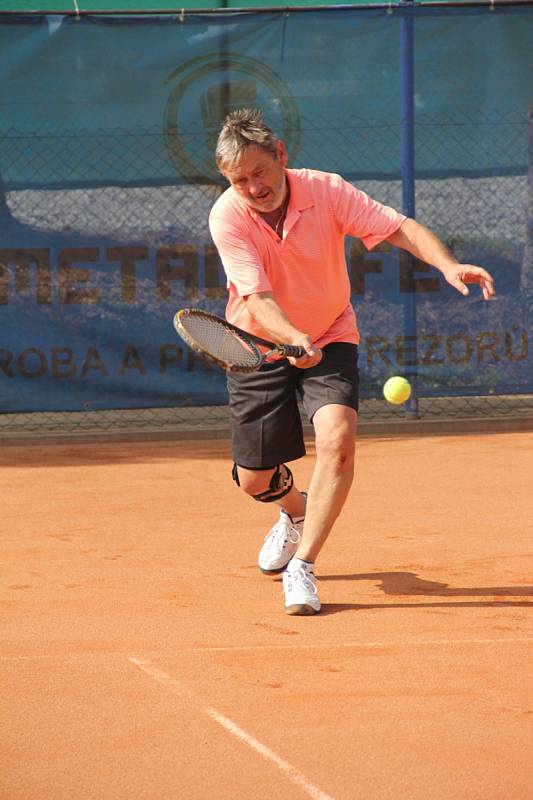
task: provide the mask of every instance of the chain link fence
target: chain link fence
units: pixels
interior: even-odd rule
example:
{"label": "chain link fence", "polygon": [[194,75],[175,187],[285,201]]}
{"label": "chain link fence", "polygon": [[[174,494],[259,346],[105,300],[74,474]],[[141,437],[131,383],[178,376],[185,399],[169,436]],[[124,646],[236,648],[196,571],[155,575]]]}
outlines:
{"label": "chain link fence", "polygon": [[[143,247],[181,239],[211,244],[207,224],[209,209],[222,190],[220,184],[161,184],[154,186],[87,186],[83,188],[55,188],[51,180],[47,189],[9,188],[2,196],[4,230],[30,231],[33,246],[53,232],[55,238],[67,240],[74,231],[78,238],[113,241],[115,237],[134,245],[141,230]],[[416,182],[417,218],[441,235],[460,260],[473,254],[496,275],[498,289],[503,295],[525,283],[523,258],[529,197],[527,174],[471,177],[420,176]],[[227,407],[215,406],[90,410],[75,412],[0,413],[0,437],[56,433],[73,434],[170,431],[216,436],[227,435]],[[368,422],[395,422],[417,418],[425,420],[481,418],[522,419],[533,417],[533,394],[476,394],[420,397],[416,416],[386,403],[362,365],[361,421]],[[89,165],[92,161],[86,137],[67,136],[51,144],[50,137],[31,136],[31,149],[22,138],[4,134],[2,141],[5,184],[10,185],[10,167],[29,150],[34,153],[36,176],[42,168],[49,181],[58,153],[72,147]],[[150,145],[154,133],[137,134],[135,149],[124,135],[109,137],[108,160],[115,170],[122,170],[121,160],[130,161],[132,152],[143,153],[147,169],[154,168]],[[367,175],[351,176],[352,182],[376,199],[397,208],[401,207],[402,189],[400,178],[375,179]],[[345,150],[339,161],[345,164],[347,155],[365,142],[355,126],[350,140],[345,131],[329,131],[331,138],[338,136],[338,150]],[[526,119],[496,126],[496,132],[507,142],[526,136]],[[210,308],[223,313],[225,292],[221,282],[210,290]],[[355,296],[355,304],[360,316],[366,298]],[[457,146],[457,139],[442,136],[448,147]],[[102,141],[95,145],[94,136],[89,139],[97,151],[101,151]],[[375,331],[376,319],[364,325]]]}
{"label": "chain link fence", "polygon": [[[229,413],[226,405],[214,406],[179,407],[75,412],[52,412],[0,414],[0,442],[19,441],[50,438],[56,441],[62,439],[97,439],[108,442],[112,438],[144,438],[165,440],[182,439],[224,439],[229,437]],[[374,434],[430,432],[458,432],[528,430],[533,429],[533,395],[504,395],[493,397],[465,397],[421,399],[417,418],[407,414],[403,408],[390,406],[381,398],[363,399],[360,404],[359,423],[360,432]],[[312,429],[302,407],[302,418],[307,434]]]}
{"label": "chain link fence", "polygon": [[[457,331],[438,343],[439,358],[434,357],[434,383],[420,386],[417,411],[389,406],[381,396],[381,384],[394,365],[382,349],[373,360],[370,346],[394,317],[401,331],[404,296],[383,303],[372,273],[387,272],[378,259],[390,259],[391,268],[402,270],[400,259],[384,245],[368,260],[356,243],[348,244],[347,253],[356,308],[363,337],[361,421],[373,423],[419,420],[529,419],[533,418],[533,376],[518,371],[529,356],[529,299],[532,293],[533,183],[533,137],[527,108],[485,113],[425,114],[423,107],[416,112],[416,217],[442,237],[458,258],[486,266],[495,275],[498,295],[491,305],[491,330],[469,333],[473,311],[460,310],[456,303],[448,307]],[[0,267],[0,294],[28,292],[28,264],[20,254],[22,246],[37,251],[52,244],[56,252],[77,242],[102,249],[125,245],[147,249],[185,242],[213,254],[207,221],[210,208],[223,189],[212,162],[206,159],[206,140],[212,143],[217,127],[194,122],[180,127],[180,148],[187,150],[187,176],[169,168],[176,142],[159,125],[87,130],[77,129],[75,102],[70,126],[51,126],[46,106],[31,109],[32,123],[21,128],[0,126],[0,220],[5,250]],[[305,141],[305,152],[295,152],[291,167],[303,166],[338,172],[381,203],[402,208],[402,175],[389,165],[400,163],[400,122],[343,114],[340,120],[316,113],[301,116],[292,141]],[[158,402],[158,407],[98,408],[89,402],[80,410],[17,412],[16,405],[0,405],[0,436],[31,434],[177,431],[226,435],[228,414],[223,395],[216,404],[193,403],[181,397],[178,384],[173,403]],[[225,303],[224,278],[219,264],[213,273],[191,274],[180,299],[223,314]],[[418,331],[430,342],[438,325],[434,293],[427,291],[427,274],[417,265],[407,278],[413,283]],[[479,381],[467,378],[464,349],[478,360]],[[314,88],[321,95],[328,93],[326,75]],[[40,303],[47,292],[45,275],[41,288]],[[21,326],[26,311],[21,304]]]}

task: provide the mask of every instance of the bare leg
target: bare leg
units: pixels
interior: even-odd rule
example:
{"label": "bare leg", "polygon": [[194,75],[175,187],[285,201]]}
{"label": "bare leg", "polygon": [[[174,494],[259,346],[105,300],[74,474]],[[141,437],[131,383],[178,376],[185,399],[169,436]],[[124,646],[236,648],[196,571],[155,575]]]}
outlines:
{"label": "bare leg", "polygon": [[313,423],[315,429],[316,451],[316,462],[309,490],[303,534],[295,557],[311,562],[315,562],[344,504],[353,481],[357,413],[350,407],[334,404],[321,407],[314,416]]}

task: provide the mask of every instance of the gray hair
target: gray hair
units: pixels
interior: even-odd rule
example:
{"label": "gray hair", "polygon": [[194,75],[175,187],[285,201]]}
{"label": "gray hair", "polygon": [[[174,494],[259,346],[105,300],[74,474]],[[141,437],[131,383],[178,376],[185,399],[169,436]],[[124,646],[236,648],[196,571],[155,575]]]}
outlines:
{"label": "gray hair", "polygon": [[215,153],[216,165],[219,170],[236,162],[250,145],[255,145],[261,148],[276,158],[278,138],[274,132],[264,121],[261,112],[256,109],[243,108],[233,112],[226,117],[218,137]]}

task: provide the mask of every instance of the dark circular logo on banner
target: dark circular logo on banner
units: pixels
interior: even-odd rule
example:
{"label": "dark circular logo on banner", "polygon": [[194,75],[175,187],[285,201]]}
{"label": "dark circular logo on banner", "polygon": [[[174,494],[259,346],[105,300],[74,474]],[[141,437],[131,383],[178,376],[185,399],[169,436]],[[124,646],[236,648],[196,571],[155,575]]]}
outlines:
{"label": "dark circular logo on banner", "polygon": [[244,107],[261,109],[266,120],[276,131],[286,144],[290,160],[294,160],[299,149],[300,139],[300,119],[297,105],[286,83],[269,67],[259,60],[233,53],[210,53],[190,60],[181,65],[169,75],[167,82],[177,81],[166,104],[164,120],[165,143],[170,158],[177,172],[192,183],[226,183],[215,167],[214,154],[218,132],[225,117],[233,110]]}

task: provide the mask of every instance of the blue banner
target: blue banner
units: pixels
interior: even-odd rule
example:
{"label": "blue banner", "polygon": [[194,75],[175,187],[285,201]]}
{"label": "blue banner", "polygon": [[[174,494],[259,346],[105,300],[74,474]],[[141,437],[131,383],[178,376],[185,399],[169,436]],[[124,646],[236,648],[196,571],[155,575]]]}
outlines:
{"label": "blue banner", "polygon": [[297,12],[191,14],[159,16],[1,16],[0,33],[0,411],[67,410],[226,403],[225,375],[187,350],[173,331],[172,318],[177,308],[194,305],[225,313],[224,276],[207,227],[208,210],[225,186],[214,165],[213,150],[220,123],[227,112],[242,105],[258,107],[288,145],[290,164],[338,172],[380,201],[401,208],[402,192],[400,81],[400,20],[411,13],[414,33],[416,206],[418,219],[438,232],[460,259],[485,266],[496,276],[498,297],[487,305],[474,290],[467,300],[445,285],[437,272],[419,263],[415,268],[386,245],[368,254],[356,240],[348,240],[346,252],[360,328],[363,395],[377,395],[385,378],[394,373],[417,375],[420,395],[533,392],[529,313],[533,267],[531,92],[532,8],[335,9]]}

